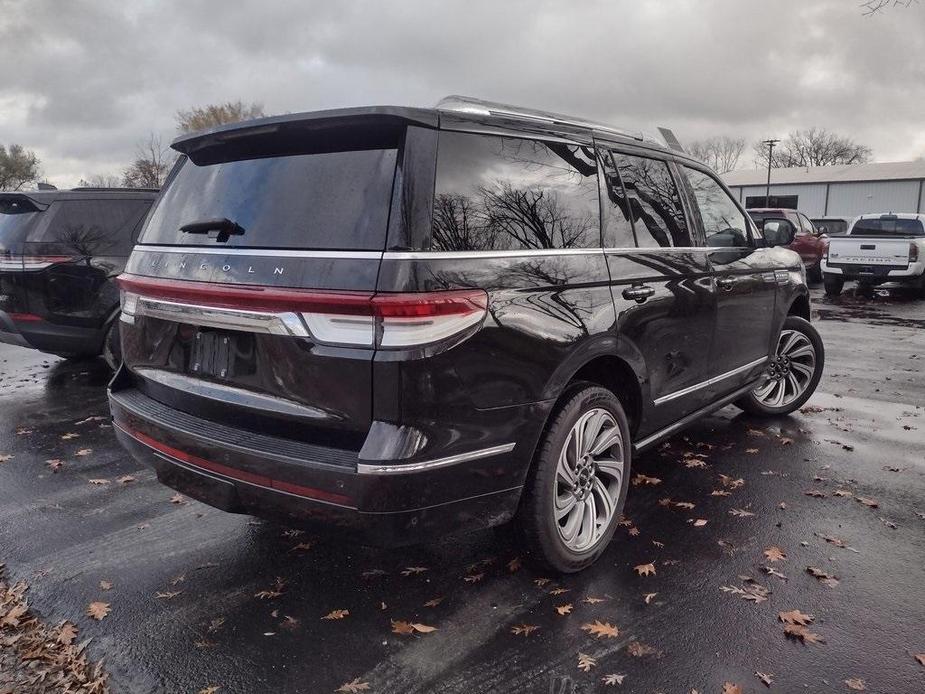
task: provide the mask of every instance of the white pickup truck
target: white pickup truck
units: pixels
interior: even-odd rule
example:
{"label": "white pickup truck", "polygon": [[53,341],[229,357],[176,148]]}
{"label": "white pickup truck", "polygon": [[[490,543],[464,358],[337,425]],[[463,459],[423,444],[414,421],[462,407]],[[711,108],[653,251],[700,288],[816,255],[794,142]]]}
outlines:
{"label": "white pickup truck", "polygon": [[925,214],[865,214],[855,219],[844,236],[834,236],[830,238],[827,252],[821,263],[825,291],[828,296],[839,296],[846,280],[857,280],[859,293],[871,293],[874,286],[885,283],[898,283],[915,289],[921,297],[925,296]]}

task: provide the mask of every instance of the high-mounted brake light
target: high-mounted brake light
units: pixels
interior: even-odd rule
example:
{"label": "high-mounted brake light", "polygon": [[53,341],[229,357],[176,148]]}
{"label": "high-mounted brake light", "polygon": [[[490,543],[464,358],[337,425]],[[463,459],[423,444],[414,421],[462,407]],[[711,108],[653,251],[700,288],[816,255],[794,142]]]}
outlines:
{"label": "high-mounted brake light", "polygon": [[219,284],[148,278],[124,275],[117,279],[122,291],[122,319],[131,324],[137,314],[181,322],[254,332],[309,337],[322,343],[370,348],[397,349],[423,346],[446,341],[455,336],[460,336],[481,323],[487,314],[488,298],[484,290],[455,290],[415,293],[377,294],[361,292],[340,292]]}

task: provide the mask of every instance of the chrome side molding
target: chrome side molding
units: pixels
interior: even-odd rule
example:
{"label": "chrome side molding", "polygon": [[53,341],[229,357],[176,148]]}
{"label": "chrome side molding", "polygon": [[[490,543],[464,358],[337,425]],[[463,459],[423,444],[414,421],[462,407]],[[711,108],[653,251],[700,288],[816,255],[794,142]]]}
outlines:
{"label": "chrome side molding", "polygon": [[510,452],[515,448],[516,443],[512,442],[443,458],[416,463],[402,464],[369,464],[361,463],[357,465],[357,474],[372,474],[381,475],[414,473],[446,467],[465,462]]}

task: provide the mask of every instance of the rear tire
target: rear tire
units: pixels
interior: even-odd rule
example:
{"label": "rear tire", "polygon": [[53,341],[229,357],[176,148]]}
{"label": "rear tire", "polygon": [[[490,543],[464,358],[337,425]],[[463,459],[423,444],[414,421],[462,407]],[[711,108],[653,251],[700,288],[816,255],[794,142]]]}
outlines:
{"label": "rear tire", "polygon": [[778,340],[776,351],[768,368],[768,378],[734,404],[750,414],[762,416],[777,416],[790,414],[803,406],[815,391],[823,372],[825,355],[823,342],[815,328],[805,319],[795,316],[787,316]]}
{"label": "rear tire", "polygon": [[844,280],[838,277],[826,275],[824,275],[823,280],[824,288],[826,296],[832,297],[836,297],[840,295],[844,286]]}
{"label": "rear tire", "polygon": [[629,480],[632,447],[627,419],[619,400],[611,391],[587,382],[580,382],[569,388],[560,400],[539,443],[527,482],[517,520],[532,558],[558,573],[574,573],[589,567],[606,549],[617,526],[625,501]]}

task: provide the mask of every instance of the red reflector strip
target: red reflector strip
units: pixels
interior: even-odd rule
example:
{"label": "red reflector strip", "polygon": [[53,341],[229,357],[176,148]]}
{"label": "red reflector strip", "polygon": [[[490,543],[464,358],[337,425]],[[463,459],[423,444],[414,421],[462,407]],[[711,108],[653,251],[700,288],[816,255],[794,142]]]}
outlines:
{"label": "red reflector strip", "polygon": [[296,484],[285,482],[210,461],[160,442],[143,433],[133,429],[122,423],[117,423],[120,429],[140,442],[155,450],[192,466],[197,467],[237,480],[276,491],[280,491],[307,498],[315,499],[343,505],[349,505],[350,497]]}
{"label": "red reflector strip", "polygon": [[43,320],[40,316],[34,314],[26,313],[8,313],[9,318],[14,321],[23,322],[39,322]]}
{"label": "red reflector strip", "polygon": [[428,293],[381,294],[374,297],[372,301],[376,315],[385,318],[412,317],[432,317],[469,314],[475,312],[483,312],[487,309],[488,301],[487,293],[483,290],[454,290]]}
{"label": "red reflector strip", "polygon": [[217,307],[242,309],[247,310],[328,313],[355,315],[372,315],[370,300],[373,294],[361,292],[321,292],[297,289],[260,286],[238,285],[149,278],[123,274],[116,279],[122,290],[136,293],[142,296]]}

